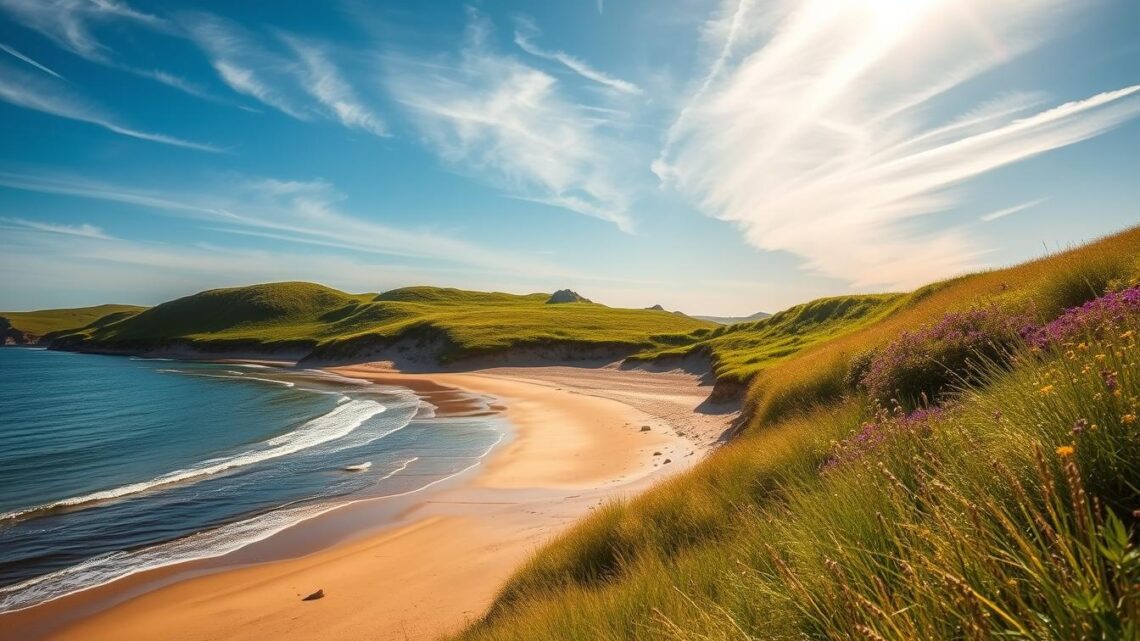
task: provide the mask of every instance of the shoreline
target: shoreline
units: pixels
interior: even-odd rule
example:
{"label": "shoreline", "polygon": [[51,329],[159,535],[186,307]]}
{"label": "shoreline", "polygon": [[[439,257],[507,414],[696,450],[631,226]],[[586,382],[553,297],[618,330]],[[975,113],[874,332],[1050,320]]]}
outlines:
{"label": "shoreline", "polygon": [[[0,617],[0,627],[24,639],[207,639],[223,633],[228,639],[291,638],[424,638],[455,629],[483,612],[504,580],[541,544],[607,499],[630,495],[696,462],[711,446],[674,433],[695,431],[584,386],[565,383],[549,372],[576,368],[528,368],[525,375],[504,368],[461,373],[404,374],[378,364],[324,368],[334,374],[409,387],[421,395],[474,393],[498,398],[506,407],[496,406],[513,426],[514,438],[496,447],[478,466],[452,478],[436,491],[407,500],[365,499],[314,517],[223,558],[153,570]],[[643,375],[650,396],[669,396],[678,382],[688,383],[674,404],[691,414],[704,393],[693,376]],[[69,612],[83,611],[81,617],[50,630],[43,627]],[[299,598],[320,588],[326,591],[325,599],[304,603]],[[602,378],[624,382],[632,376],[610,368]],[[307,546],[309,535],[325,538],[325,545]],[[117,602],[94,613],[92,602]],[[279,557],[292,539],[294,556]],[[339,520],[340,533],[330,537],[328,529]],[[705,422],[726,424],[722,416]]]}

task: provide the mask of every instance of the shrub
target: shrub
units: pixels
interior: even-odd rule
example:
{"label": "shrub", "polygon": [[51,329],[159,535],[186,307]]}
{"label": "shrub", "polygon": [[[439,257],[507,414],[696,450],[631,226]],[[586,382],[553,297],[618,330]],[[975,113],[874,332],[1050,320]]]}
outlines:
{"label": "shrub", "polygon": [[835,444],[829,457],[825,462],[822,469],[826,472],[846,462],[861,459],[888,443],[895,437],[901,434],[922,434],[930,429],[933,423],[944,415],[944,409],[936,407],[921,408],[908,413],[896,406],[895,411],[889,412],[883,408],[878,411],[874,419],[863,423],[858,431],[849,437]]}
{"label": "shrub", "polygon": [[884,404],[899,403],[908,409],[924,404],[923,399],[936,403],[951,388],[976,381],[979,364],[985,363],[1007,363],[1030,323],[1027,317],[1007,313],[995,307],[946,314],[936,323],[918,331],[904,333],[887,345],[873,357],[861,382],[872,398]]}
{"label": "shrub", "polygon": [[1101,335],[1105,332],[1120,327],[1131,317],[1140,317],[1140,285],[1116,292],[1112,292],[1087,302],[1083,305],[1068,309],[1058,318],[1027,333],[1027,342],[1036,347],[1059,346],[1072,341]]}

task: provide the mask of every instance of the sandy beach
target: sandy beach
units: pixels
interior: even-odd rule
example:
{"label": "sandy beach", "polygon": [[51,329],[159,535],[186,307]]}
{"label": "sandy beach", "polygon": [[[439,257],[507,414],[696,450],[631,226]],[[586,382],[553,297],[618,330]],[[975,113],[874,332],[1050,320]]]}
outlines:
{"label": "sandy beach", "polygon": [[[701,386],[696,376],[677,371],[661,373],[573,367],[496,368],[464,373],[402,374],[379,364],[332,368],[337,374],[409,387],[446,408],[448,387],[494,397],[514,427],[513,438],[499,446],[468,478],[416,502],[386,527],[292,558],[233,567],[175,581],[122,601],[126,589],[148,578],[142,575],[15,613],[0,615],[0,640],[50,639],[84,641],[322,639],[428,639],[454,630],[482,614],[511,572],[543,543],[606,500],[636,493],[661,479],[691,466],[713,447],[728,424],[732,407],[710,408],[703,404],[710,388]],[[98,609],[92,602],[116,596],[121,602],[59,626],[79,608]],[[350,508],[364,515],[379,506],[358,504]],[[307,602],[301,598],[320,589],[325,598]]]}

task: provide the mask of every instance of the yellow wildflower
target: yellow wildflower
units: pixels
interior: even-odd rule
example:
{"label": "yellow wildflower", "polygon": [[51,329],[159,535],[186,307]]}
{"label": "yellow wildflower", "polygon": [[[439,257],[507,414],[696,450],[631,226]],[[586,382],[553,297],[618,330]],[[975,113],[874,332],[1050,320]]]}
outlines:
{"label": "yellow wildflower", "polygon": [[1065,457],[1072,456],[1075,451],[1075,447],[1068,445],[1064,445],[1056,448],[1056,453],[1061,457]]}
{"label": "yellow wildflower", "polygon": [[1134,330],[1129,330],[1120,335],[1120,338],[1124,339],[1132,337],[1135,333]]}
{"label": "yellow wildflower", "polygon": [[1044,396],[1051,394],[1054,390],[1054,385],[1050,384],[1040,388],[1039,393]]}
{"label": "yellow wildflower", "polygon": [[1094,358],[1099,361],[1103,361],[1106,357],[1106,355],[1102,353],[1094,355]]}
{"label": "yellow wildflower", "polygon": [[1126,425],[1135,422],[1136,418],[1135,414],[1126,414],[1121,417],[1121,422]]}

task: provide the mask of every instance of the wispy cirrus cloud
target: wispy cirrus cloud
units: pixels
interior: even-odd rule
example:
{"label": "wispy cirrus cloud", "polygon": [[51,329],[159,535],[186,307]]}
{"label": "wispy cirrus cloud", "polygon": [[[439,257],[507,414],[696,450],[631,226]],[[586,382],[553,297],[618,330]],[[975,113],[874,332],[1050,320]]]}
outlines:
{"label": "wispy cirrus cloud", "polygon": [[89,123],[120,135],[162,144],[215,153],[226,151],[214,145],[196,142],[163,134],[139,130],[125,125],[103,112],[101,108],[66,88],[41,77],[37,78],[0,64],[0,100],[17,106],[67,119]]}
{"label": "wispy cirrus cloud", "polygon": [[990,222],[1036,207],[1047,200],[1043,198],[1033,200],[1009,207],[993,211],[979,216],[979,220],[983,222]]}
{"label": "wispy cirrus cloud", "polygon": [[109,61],[111,50],[96,37],[94,29],[99,25],[118,20],[124,20],[158,29],[168,29],[168,22],[161,17],[133,9],[127,4],[111,0],[0,0],[0,8],[26,27],[40,33],[61,47],[89,60],[105,63]]}
{"label": "wispy cirrus cloud", "polygon": [[539,30],[533,21],[519,17],[514,35],[514,43],[525,52],[533,56],[556,62],[584,78],[624,94],[640,95],[645,92],[638,85],[615,77],[593,67],[581,59],[562,51],[549,51],[541,48],[533,42],[533,38],[538,36]]}
{"label": "wispy cirrus cloud", "polygon": [[0,217],[0,222],[14,228],[32,230],[46,233],[80,237],[94,239],[109,240],[113,238],[106,234],[102,228],[89,224],[71,225],[9,217]]}
{"label": "wispy cirrus cloud", "polygon": [[494,52],[491,40],[492,26],[472,9],[463,47],[455,57],[426,61],[419,57],[393,56],[389,58],[386,81],[390,94],[402,105],[429,145],[447,162],[498,185],[517,197],[609,221],[628,232],[634,227],[627,210],[631,198],[613,159],[621,153],[619,144],[600,135],[597,114],[566,96],[557,79],[512,57]]}
{"label": "wispy cirrus cloud", "polygon": [[272,37],[262,37],[231,21],[209,14],[194,14],[184,21],[190,36],[206,54],[222,81],[234,90],[298,120],[309,121],[321,116],[333,120],[350,129],[356,129],[380,136],[389,135],[383,120],[363,102],[333,60],[327,47],[286,33],[278,33]]}
{"label": "wispy cirrus cloud", "polygon": [[204,52],[222,81],[236,92],[251,97],[268,106],[298,120],[311,120],[314,115],[289,93],[287,88],[292,84],[292,77],[296,70],[296,65],[262,46],[255,35],[233,22],[210,14],[193,14],[184,19],[189,36]]}
{"label": "wispy cirrus cloud", "polygon": [[46,66],[8,45],[0,43],[0,49],[11,56],[16,58],[58,79],[63,79],[63,76]]}
{"label": "wispy cirrus cloud", "polygon": [[324,48],[318,45],[293,36],[283,35],[282,38],[297,56],[302,66],[300,78],[303,89],[325,107],[346,127],[362,129],[379,136],[389,135],[384,122],[366,106],[361,102],[355,91],[345,79]]}
{"label": "wispy cirrus cloud", "polygon": [[80,176],[45,176],[0,172],[0,186],[28,191],[77,197],[133,205],[143,211],[197,221],[214,230],[241,236],[256,236],[294,244],[353,251],[358,253],[430,260],[434,262],[499,273],[510,273],[522,270],[532,275],[558,276],[568,274],[565,270],[533,256],[499,251],[432,231],[394,226],[347,212],[342,208],[343,195],[325,181],[285,181],[273,179],[245,179],[232,177],[227,182],[231,187],[220,193],[197,190],[182,192],[159,192],[96,181]]}
{"label": "wispy cirrus cloud", "polygon": [[[227,101],[207,89],[172,72],[126,61],[97,37],[96,30],[106,25],[123,24],[136,26],[168,35],[181,36],[181,28],[166,18],[134,9],[125,3],[108,0],[0,0],[0,8],[26,27],[40,33],[61,48],[89,61],[151,80],[198,98],[226,105]],[[5,51],[57,77],[61,77],[53,71],[0,44]]]}
{"label": "wispy cirrus cloud", "polygon": [[[940,224],[929,215],[951,210],[962,201],[960,186],[971,178],[1104,133],[1140,113],[1140,86],[1123,87],[1046,108],[1046,96],[1036,92],[1007,94],[979,103],[965,84],[1041,44],[1052,24],[1065,18],[1064,7],[1052,0],[918,0],[907,3],[864,0],[842,3],[814,0],[759,6],[743,0],[726,3],[707,29],[710,39],[709,67],[666,136],[666,145],[653,168],[664,181],[695,200],[706,214],[738,224],[752,246],[798,254],[809,269],[863,287],[907,287],[979,266],[985,249],[968,229]],[[976,108],[954,107],[973,100]]]}

